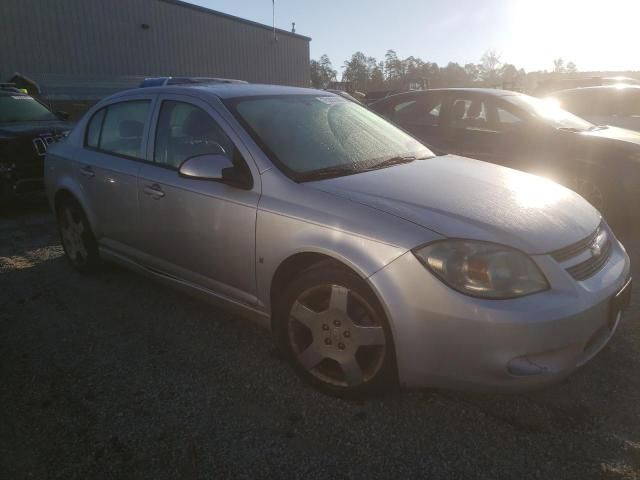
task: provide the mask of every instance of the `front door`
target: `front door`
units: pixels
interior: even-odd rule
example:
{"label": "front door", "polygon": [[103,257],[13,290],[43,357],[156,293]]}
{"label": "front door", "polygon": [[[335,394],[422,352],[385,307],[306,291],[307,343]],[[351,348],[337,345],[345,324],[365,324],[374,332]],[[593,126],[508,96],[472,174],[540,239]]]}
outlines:
{"label": "front door", "polygon": [[147,263],[154,268],[246,303],[255,303],[255,230],[257,206],[260,195],[259,175],[253,171],[253,187],[247,190],[215,181],[186,178],[179,175],[179,167],[184,160],[197,155],[212,154],[225,154],[235,165],[242,161],[249,170],[256,167],[245,148],[211,106],[194,98],[175,95],[166,95],[161,97],[156,110],[150,155],[152,161],[142,167],[138,178],[138,191],[140,206],[140,230]]}

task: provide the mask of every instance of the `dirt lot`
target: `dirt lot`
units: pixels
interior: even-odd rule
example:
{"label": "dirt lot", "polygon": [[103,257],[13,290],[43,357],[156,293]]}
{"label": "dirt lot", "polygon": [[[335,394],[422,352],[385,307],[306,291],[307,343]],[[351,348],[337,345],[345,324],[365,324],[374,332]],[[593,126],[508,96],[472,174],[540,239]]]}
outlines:
{"label": "dirt lot", "polygon": [[[115,266],[95,276],[81,276],[70,269],[64,260],[51,216],[42,207],[0,218],[0,477],[9,479],[142,478],[528,478],[554,479],[559,478],[640,478],[640,289],[635,290],[630,310],[613,341],[595,360],[560,385],[533,394],[504,396],[432,391],[401,392],[362,402],[348,402],[322,396],[299,382],[278,355],[268,335],[251,324]],[[623,238],[636,263],[635,276],[640,279],[640,241]]]}

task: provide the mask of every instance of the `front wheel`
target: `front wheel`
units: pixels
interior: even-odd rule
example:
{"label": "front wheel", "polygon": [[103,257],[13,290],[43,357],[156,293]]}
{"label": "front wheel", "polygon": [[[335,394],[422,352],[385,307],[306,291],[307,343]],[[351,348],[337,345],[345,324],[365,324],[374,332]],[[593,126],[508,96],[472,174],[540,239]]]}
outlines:
{"label": "front wheel", "polygon": [[295,371],[302,379],[328,393],[340,396],[358,396],[395,383],[395,358],[392,337],[386,317],[372,291],[358,276],[345,269],[328,264],[315,267],[306,271],[286,288],[275,309],[276,331],[279,341]]}

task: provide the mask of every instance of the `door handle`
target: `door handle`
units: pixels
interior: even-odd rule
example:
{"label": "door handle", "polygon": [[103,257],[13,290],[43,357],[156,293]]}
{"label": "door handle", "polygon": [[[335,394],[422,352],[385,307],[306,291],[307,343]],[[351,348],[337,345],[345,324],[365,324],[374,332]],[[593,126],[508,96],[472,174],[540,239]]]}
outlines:
{"label": "door handle", "polygon": [[91,166],[85,165],[80,168],[80,173],[85,176],[89,177],[93,177],[95,176],[95,172],[93,170]]}
{"label": "door handle", "polygon": [[166,194],[162,191],[161,187],[157,184],[153,184],[151,185],[145,185],[143,189],[144,193],[153,197],[157,199],[162,197]]}

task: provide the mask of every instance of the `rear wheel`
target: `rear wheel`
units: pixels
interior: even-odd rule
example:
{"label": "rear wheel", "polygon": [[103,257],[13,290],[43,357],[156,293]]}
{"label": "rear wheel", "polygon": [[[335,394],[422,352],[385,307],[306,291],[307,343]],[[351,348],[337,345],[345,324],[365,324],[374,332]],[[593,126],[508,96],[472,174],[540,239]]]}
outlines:
{"label": "rear wheel", "polygon": [[393,343],[387,320],[375,296],[364,282],[356,275],[345,269],[328,264],[309,269],[287,287],[276,307],[276,331],[279,341],[295,371],[306,381],[328,393],[341,396],[356,396],[374,391],[393,383],[395,375],[395,361]]}
{"label": "rear wheel", "polygon": [[100,263],[97,245],[97,243],[84,212],[77,202],[68,198],[62,202],[57,210],[57,220],[62,244],[67,258],[73,267],[77,270],[83,272],[90,271],[96,269]]}

